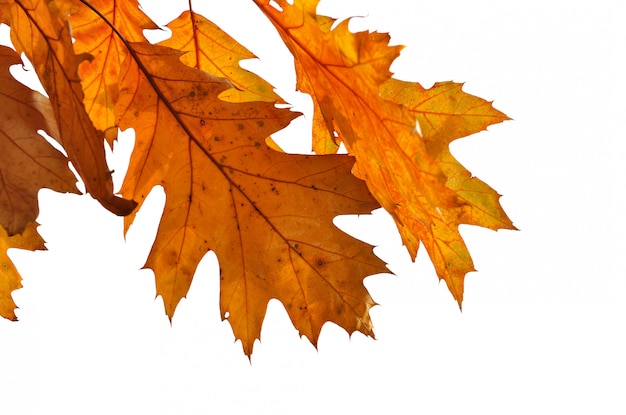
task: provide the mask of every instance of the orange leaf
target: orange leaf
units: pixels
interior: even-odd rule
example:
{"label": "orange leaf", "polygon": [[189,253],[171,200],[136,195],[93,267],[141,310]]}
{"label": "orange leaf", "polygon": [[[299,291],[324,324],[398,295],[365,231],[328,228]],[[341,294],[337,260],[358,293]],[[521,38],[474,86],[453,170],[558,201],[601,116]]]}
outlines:
{"label": "orange leaf", "polygon": [[126,40],[136,42],[146,41],[142,30],[159,28],[138,7],[137,0],[127,0],[120,2],[112,2],[108,0],[90,0],[89,4],[99,12],[101,16],[94,15],[93,11],[83,4],[75,2],[69,4],[74,7],[70,18],[72,29],[72,33],[75,38],[74,49],[78,55],[85,54],[90,55],[90,59],[81,62],[78,71],[85,95],[83,100],[87,111],[96,128],[105,132],[110,145],[117,135],[117,126],[113,109],[119,93],[117,82],[121,65],[127,54],[127,50],[120,38],[106,22],[103,18],[110,22],[114,22],[116,29]]}
{"label": "orange leaf", "polygon": [[21,282],[21,277],[7,254],[8,249],[12,248],[32,250],[45,250],[44,241],[37,232],[37,223],[31,222],[27,226],[22,234],[17,234],[10,237],[4,228],[0,225],[0,316],[10,320],[18,320],[14,311],[17,307],[13,300],[11,295],[12,291],[16,290],[22,287]]}
{"label": "orange leaf", "polygon": [[19,53],[24,53],[32,63],[51,101],[59,132],[59,139],[67,153],[70,160],[83,180],[87,191],[105,207],[115,214],[124,215],[132,211],[137,203],[114,196],[111,174],[106,163],[103,134],[94,127],[83,105],[83,92],[77,71],[80,58],[74,54],[68,22],[67,6],[65,2],[26,0],[11,0],[9,4],[11,9],[11,38]]}
{"label": "orange leaf", "polygon": [[[331,29],[336,20],[315,14],[319,0],[295,0],[291,5],[285,0],[276,0],[281,10],[272,6],[270,0],[254,0],[274,25],[295,58],[298,83],[298,88],[312,95],[314,106],[314,150],[319,153],[335,152],[341,140],[357,159],[353,174],[365,180],[373,195],[392,216],[412,257],[416,256],[420,241],[424,244],[440,278],[444,279],[457,302],[462,304],[464,275],[474,270],[472,260],[457,228],[461,223],[488,224],[495,227],[513,227],[497,202],[497,194],[479,180],[470,180],[469,173],[454,160],[447,149],[449,142],[458,137],[445,134],[465,133],[507,119],[503,114],[490,107],[481,106],[481,112],[474,117],[458,117],[454,111],[464,114],[467,108],[459,107],[460,89],[439,100],[427,100],[420,106],[425,95],[386,100],[386,95],[399,97],[396,84],[390,78],[389,65],[399,54],[401,46],[388,47],[389,35],[381,33],[349,32],[347,19]],[[419,132],[423,119],[434,122],[432,129],[439,134],[422,137]],[[436,102],[444,105],[438,108],[428,106]],[[409,95],[419,90],[416,85],[415,90],[405,89]],[[465,100],[465,104],[474,105],[473,100]],[[446,126],[451,121],[455,127]]]}
{"label": "orange leaf", "polygon": [[0,0],[0,23],[3,23],[8,25],[10,22],[10,9],[9,5],[8,0]]}
{"label": "orange leaf", "polygon": [[[171,318],[178,303],[186,294],[199,261],[210,250],[214,250],[219,258],[221,284],[220,305],[223,318],[228,319],[246,354],[251,355],[254,342],[259,336],[268,301],[275,297],[284,304],[295,327],[315,344],[325,321],[333,321],[351,333],[356,330],[372,336],[372,326],[368,311],[374,304],[362,283],[365,276],[385,271],[384,264],[373,255],[371,246],[349,237],[331,223],[336,215],[352,213],[368,213],[378,206],[363,182],[349,174],[354,159],[346,155],[320,157],[284,154],[270,149],[264,139],[287,124],[297,115],[267,102],[233,103],[217,98],[232,86],[228,81],[191,68],[180,63],[180,52],[160,46],[132,43],[132,55],[123,64],[119,104],[116,108],[121,128],[135,128],[136,145],[121,193],[138,201],[140,206],[154,185],[162,185],[166,194],[166,203],[155,242],[145,265],[156,273],[157,293],[163,297],[167,314]],[[124,219],[128,228],[133,219],[131,215]]]}
{"label": "orange leaf", "polygon": [[451,82],[436,83],[432,88],[425,90],[420,84],[390,79],[381,86],[381,97],[406,106],[416,119],[421,131],[421,136],[431,157],[437,161],[447,177],[446,186],[457,194],[464,202],[459,213],[459,223],[475,225],[493,229],[515,229],[512,223],[502,209],[498,201],[500,197],[493,189],[465,169],[451,154],[448,146],[453,140],[485,130],[488,126],[509,119],[506,115],[493,108],[491,103],[481,98],[470,95],[462,91],[462,84]]}
{"label": "orange leaf", "polygon": [[0,225],[11,235],[22,233],[28,224],[35,220],[39,212],[37,198],[39,189],[48,188],[60,192],[79,193],[75,186],[76,178],[69,168],[66,157],[51,146],[37,131],[43,130],[53,137],[58,136],[52,108],[48,99],[41,94],[26,87],[14,79],[9,72],[9,66],[22,63],[16,52],[6,46],[0,46],[0,108],[4,108],[0,116]]}
{"label": "orange leaf", "polygon": [[175,20],[167,25],[172,31],[172,37],[159,44],[184,52],[180,59],[184,64],[206,72],[214,76],[226,78],[232,83],[233,88],[227,89],[220,95],[220,99],[230,102],[262,101],[269,102],[284,102],[273,90],[273,86],[257,75],[244,69],[239,66],[240,60],[256,58],[253,54],[213,23],[204,17],[192,11],[185,11]]}

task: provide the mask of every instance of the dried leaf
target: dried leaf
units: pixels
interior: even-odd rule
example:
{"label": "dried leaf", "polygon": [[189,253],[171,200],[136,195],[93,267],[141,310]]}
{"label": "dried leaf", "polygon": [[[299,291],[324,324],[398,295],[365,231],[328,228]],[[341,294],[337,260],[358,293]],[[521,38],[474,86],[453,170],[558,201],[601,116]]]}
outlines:
{"label": "dried leaf", "polygon": [[26,87],[11,76],[8,69],[11,65],[20,64],[21,60],[14,50],[0,45],[0,108],[4,108],[0,115],[0,189],[0,225],[11,235],[20,234],[26,229],[27,225],[36,219],[39,211],[37,197],[40,189],[47,188],[60,192],[78,193],[76,186],[76,178],[69,168],[66,157],[52,146],[39,134],[37,130],[43,130],[52,136],[58,136],[52,108],[48,99],[41,94]]}
{"label": "dried leaf", "polygon": [[[81,61],[78,71],[85,95],[83,100],[87,113],[97,129],[105,132],[110,145],[117,135],[117,126],[113,109],[119,93],[118,81],[120,68],[127,54],[127,49],[122,39],[134,42],[147,41],[143,34],[144,30],[155,29],[159,27],[139,9],[137,0],[126,0],[122,2],[112,2],[108,0],[90,0],[91,8],[75,1],[68,4],[74,9],[70,17],[72,34],[75,38],[74,49],[78,55],[89,55],[90,59]],[[114,32],[115,28],[123,38]],[[94,9],[98,11],[99,15],[93,13]]]}
{"label": "dried leaf", "polygon": [[[471,174],[449,153],[450,142],[508,118],[486,101],[463,92],[460,84],[445,81],[425,90],[420,84],[393,79],[388,67],[403,47],[390,45],[387,33],[350,33],[348,23],[315,14],[319,0],[256,0],[294,55],[298,88],[313,97],[313,147],[318,156],[284,154],[269,135],[287,126],[298,114],[275,106],[284,103],[265,80],[241,67],[240,62],[255,56],[211,22],[190,10],[169,24],[173,36],[159,45],[149,45],[142,32],[157,27],[140,9],[136,0],[115,3],[104,0],[0,0],[0,23],[8,24],[18,53],[24,53],[33,64],[49,99],[14,81],[7,68],[19,61],[17,52],[0,46],[0,104],[4,109],[0,123],[0,315],[15,320],[12,291],[21,286],[20,278],[6,254],[8,248],[45,249],[36,229],[37,191],[45,186],[58,191],[76,191],[68,160],[75,166],[89,193],[115,214],[124,215],[126,231],[152,188],[162,185],[167,198],[155,241],[145,266],[155,272],[156,286],[170,320],[181,299],[187,294],[199,261],[211,249],[220,261],[220,310],[249,356],[259,335],[269,300],[280,299],[297,330],[316,344],[323,325],[332,321],[347,330],[373,336],[369,311],[375,303],[362,283],[366,276],[387,271],[370,246],[347,235],[332,224],[337,215],[368,213],[381,206],[391,214],[412,257],[423,243],[437,270],[461,305],[465,273],[473,270],[472,260],[458,229],[464,223],[495,229],[513,228],[494,190]],[[119,128],[136,130],[135,147],[121,192],[127,199],[115,196],[104,154],[105,139],[112,145]],[[57,140],[67,153],[67,159],[38,133],[43,130]],[[350,155],[334,155],[343,142]]]}
{"label": "dried leaf", "polygon": [[[266,102],[230,103],[217,98],[231,86],[229,82],[183,65],[179,60],[180,53],[168,48],[142,44],[131,44],[133,52],[122,68],[123,77],[118,110],[120,127],[135,128],[137,139],[122,193],[141,204],[154,185],[162,185],[166,194],[166,203],[157,236],[145,266],[155,271],[158,294],[163,297],[167,314],[171,317],[180,299],[186,295],[198,263],[208,250],[214,250],[220,262],[221,293],[220,305],[223,318],[229,319],[237,339],[241,339],[246,354],[251,354],[254,342],[259,336],[268,301],[275,297],[283,303],[296,328],[315,343],[325,321],[334,321],[351,333],[356,330],[373,335],[368,311],[374,303],[363,285],[365,276],[385,271],[384,264],[373,255],[371,246],[350,237],[335,227],[331,220],[339,214],[367,213],[378,206],[363,183],[349,173],[354,159],[345,155],[320,157],[284,154],[270,149],[265,143],[265,137],[287,125],[297,115]],[[126,227],[132,222],[132,215],[126,218]]]}
{"label": "dried leaf", "polygon": [[[484,224],[486,217],[496,218],[499,223],[489,222],[490,227],[513,227],[497,202],[497,194],[479,180],[466,180],[469,173],[453,158],[447,149],[449,142],[459,137],[445,134],[469,131],[508,119],[503,114],[484,104],[468,125],[468,117],[449,116],[457,111],[462,114],[468,109],[457,106],[465,97],[459,90],[445,96],[443,100],[424,100],[425,95],[412,95],[420,92],[419,86],[405,89],[406,96],[399,97],[397,88],[407,86],[391,79],[390,64],[399,54],[401,46],[388,46],[389,36],[383,33],[349,32],[349,20],[342,21],[332,28],[335,19],[315,14],[319,0],[295,0],[291,5],[285,0],[277,0],[280,10],[271,5],[270,0],[254,0],[274,25],[295,58],[298,88],[312,96],[315,110],[313,147],[317,153],[335,152],[339,142],[343,142],[350,153],[356,157],[355,175],[365,180],[373,195],[392,216],[412,257],[416,256],[420,241],[424,244],[440,278],[444,279],[457,302],[462,303],[464,278],[466,273],[474,270],[472,260],[458,229],[461,223]],[[454,128],[437,124],[432,127],[440,136],[420,136],[421,119],[432,120],[456,123]],[[489,192],[482,200],[476,196],[479,191]],[[465,100],[471,107],[473,101]],[[441,106],[430,107],[434,103]]]}
{"label": "dried leaf", "polygon": [[167,25],[172,31],[172,37],[159,44],[184,52],[180,59],[184,64],[206,72],[214,76],[228,79],[233,87],[224,91],[220,96],[223,101],[233,102],[263,101],[268,102],[284,102],[273,90],[272,85],[255,74],[240,67],[239,62],[245,59],[252,59],[256,57],[216,25],[202,16],[192,11],[185,11],[175,20]]}
{"label": "dried leaf", "polygon": [[8,249],[12,248],[32,250],[45,250],[44,241],[37,232],[38,223],[31,222],[25,229],[23,233],[9,236],[4,228],[0,225],[0,316],[13,321],[17,320],[15,313],[16,306],[11,294],[15,290],[21,288],[21,277],[7,254]]}
{"label": "dried leaf", "polygon": [[464,201],[459,212],[459,223],[481,226],[495,230],[500,229],[516,229],[499,204],[500,195],[466,169],[451,155],[448,145],[454,140],[485,130],[489,125],[508,120],[507,116],[492,107],[491,103],[481,98],[473,96],[462,91],[462,84],[451,82],[436,83],[433,87],[427,90],[417,83],[389,79],[381,86],[381,97],[406,106],[415,117],[430,156],[438,162],[447,178],[446,186],[453,191]]}
{"label": "dried leaf", "polygon": [[67,153],[70,160],[83,180],[87,191],[105,207],[115,214],[124,215],[133,210],[136,205],[133,201],[123,199],[114,195],[111,174],[105,159],[103,134],[95,129],[83,105],[83,91],[77,71],[80,58],[74,53],[68,22],[67,3],[61,1],[11,0],[11,39],[19,53],[24,53],[32,63],[51,101],[59,131],[59,139]]}

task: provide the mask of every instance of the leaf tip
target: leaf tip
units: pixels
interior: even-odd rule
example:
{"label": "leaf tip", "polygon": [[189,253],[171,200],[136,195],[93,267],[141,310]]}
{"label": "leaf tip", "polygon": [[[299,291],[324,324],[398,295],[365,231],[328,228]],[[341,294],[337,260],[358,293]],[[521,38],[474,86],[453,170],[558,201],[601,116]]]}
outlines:
{"label": "leaf tip", "polygon": [[130,214],[137,206],[137,202],[133,200],[125,199],[118,196],[110,195],[103,198],[99,198],[100,203],[108,210],[118,216],[126,216]]}

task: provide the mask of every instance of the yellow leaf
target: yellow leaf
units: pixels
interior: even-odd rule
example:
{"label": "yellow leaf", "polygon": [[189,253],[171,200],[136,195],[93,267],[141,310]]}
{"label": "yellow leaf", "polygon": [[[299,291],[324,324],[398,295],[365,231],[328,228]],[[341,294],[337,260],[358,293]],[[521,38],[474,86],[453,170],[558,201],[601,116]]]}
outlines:
{"label": "yellow leaf", "polygon": [[100,16],[95,15],[92,10],[83,4],[75,1],[70,2],[68,6],[73,6],[70,18],[72,30],[72,34],[75,38],[74,49],[78,55],[90,55],[89,59],[81,62],[78,71],[85,95],[83,100],[86,110],[97,129],[105,132],[110,145],[117,135],[117,126],[113,109],[118,97],[118,81],[120,67],[127,54],[127,50],[122,40],[107,22],[115,23],[114,27],[125,40],[135,42],[146,41],[142,31],[159,28],[139,8],[136,0],[127,0],[120,2],[112,2],[108,0],[90,0],[89,4],[99,12]]}
{"label": "yellow leaf", "polygon": [[284,102],[273,90],[272,85],[253,73],[241,68],[239,64],[240,60],[256,58],[255,56],[212,22],[200,15],[191,11],[185,11],[175,20],[168,24],[168,28],[172,31],[172,37],[159,44],[184,52],[180,59],[184,64],[206,72],[214,76],[226,78],[231,82],[233,87],[226,90],[220,95],[220,99],[230,102],[262,101],[267,102]]}
{"label": "yellow leaf", "polygon": [[421,132],[421,136],[431,157],[437,161],[447,178],[446,186],[457,194],[464,202],[459,213],[459,223],[481,226],[492,229],[515,229],[512,223],[502,209],[498,201],[500,197],[493,189],[465,169],[451,154],[448,146],[452,141],[484,130],[490,125],[510,119],[505,115],[492,107],[491,103],[481,98],[470,95],[462,91],[462,84],[451,82],[436,83],[433,87],[427,90],[417,83],[389,79],[381,86],[381,97],[406,106],[414,116]]}
{"label": "yellow leaf", "polygon": [[17,307],[11,295],[12,291],[16,290],[22,287],[21,282],[21,277],[7,254],[8,249],[12,248],[32,250],[45,250],[44,241],[37,232],[37,223],[31,222],[27,226],[22,234],[17,234],[10,237],[4,228],[0,225],[0,316],[10,320],[18,320],[14,311]]}

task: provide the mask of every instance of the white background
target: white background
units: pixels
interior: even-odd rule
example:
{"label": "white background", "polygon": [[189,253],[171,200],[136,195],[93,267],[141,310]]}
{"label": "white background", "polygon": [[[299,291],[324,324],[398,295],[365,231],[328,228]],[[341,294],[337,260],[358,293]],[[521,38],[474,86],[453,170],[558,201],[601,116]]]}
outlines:
{"label": "white background", "polygon": [[[41,192],[40,230],[50,250],[34,253],[14,250],[9,253],[24,276],[24,288],[14,293],[20,322],[0,321],[0,412],[4,414],[316,414],[323,413],[528,414],[626,414],[625,262],[625,181],[626,8],[621,1],[356,1],[323,1],[319,12],[337,17],[367,16],[353,21],[353,28],[392,32],[392,43],[408,45],[392,68],[397,77],[430,86],[435,80],[465,82],[465,91],[483,97],[514,119],[452,144],[453,152],[469,170],[503,194],[502,204],[520,231],[492,231],[467,227],[461,228],[479,271],[468,275],[463,313],[437,278],[424,251],[412,265],[389,219],[383,214],[342,222],[353,233],[378,246],[375,251],[398,276],[380,275],[365,280],[379,306],[372,313],[378,340],[348,335],[334,325],[325,325],[317,350],[297,335],[280,303],[270,303],[261,342],[256,345],[251,364],[234,341],[229,324],[219,321],[217,259],[210,253],[201,263],[187,298],[180,303],[171,327],[155,294],[152,272],[141,269],[156,229],[156,217],[163,202],[162,193],[155,192],[152,208],[147,207],[123,242],[121,220],[100,208],[91,198]],[[262,59],[245,65],[269,80],[287,100],[307,112],[311,104],[295,93],[291,59],[268,23],[250,0],[229,0],[196,7]],[[300,118],[279,140],[290,150],[308,150],[308,118]],[[187,2],[177,7],[145,6],[161,25],[174,18]],[[110,164],[121,172],[132,140],[126,137]]]}

